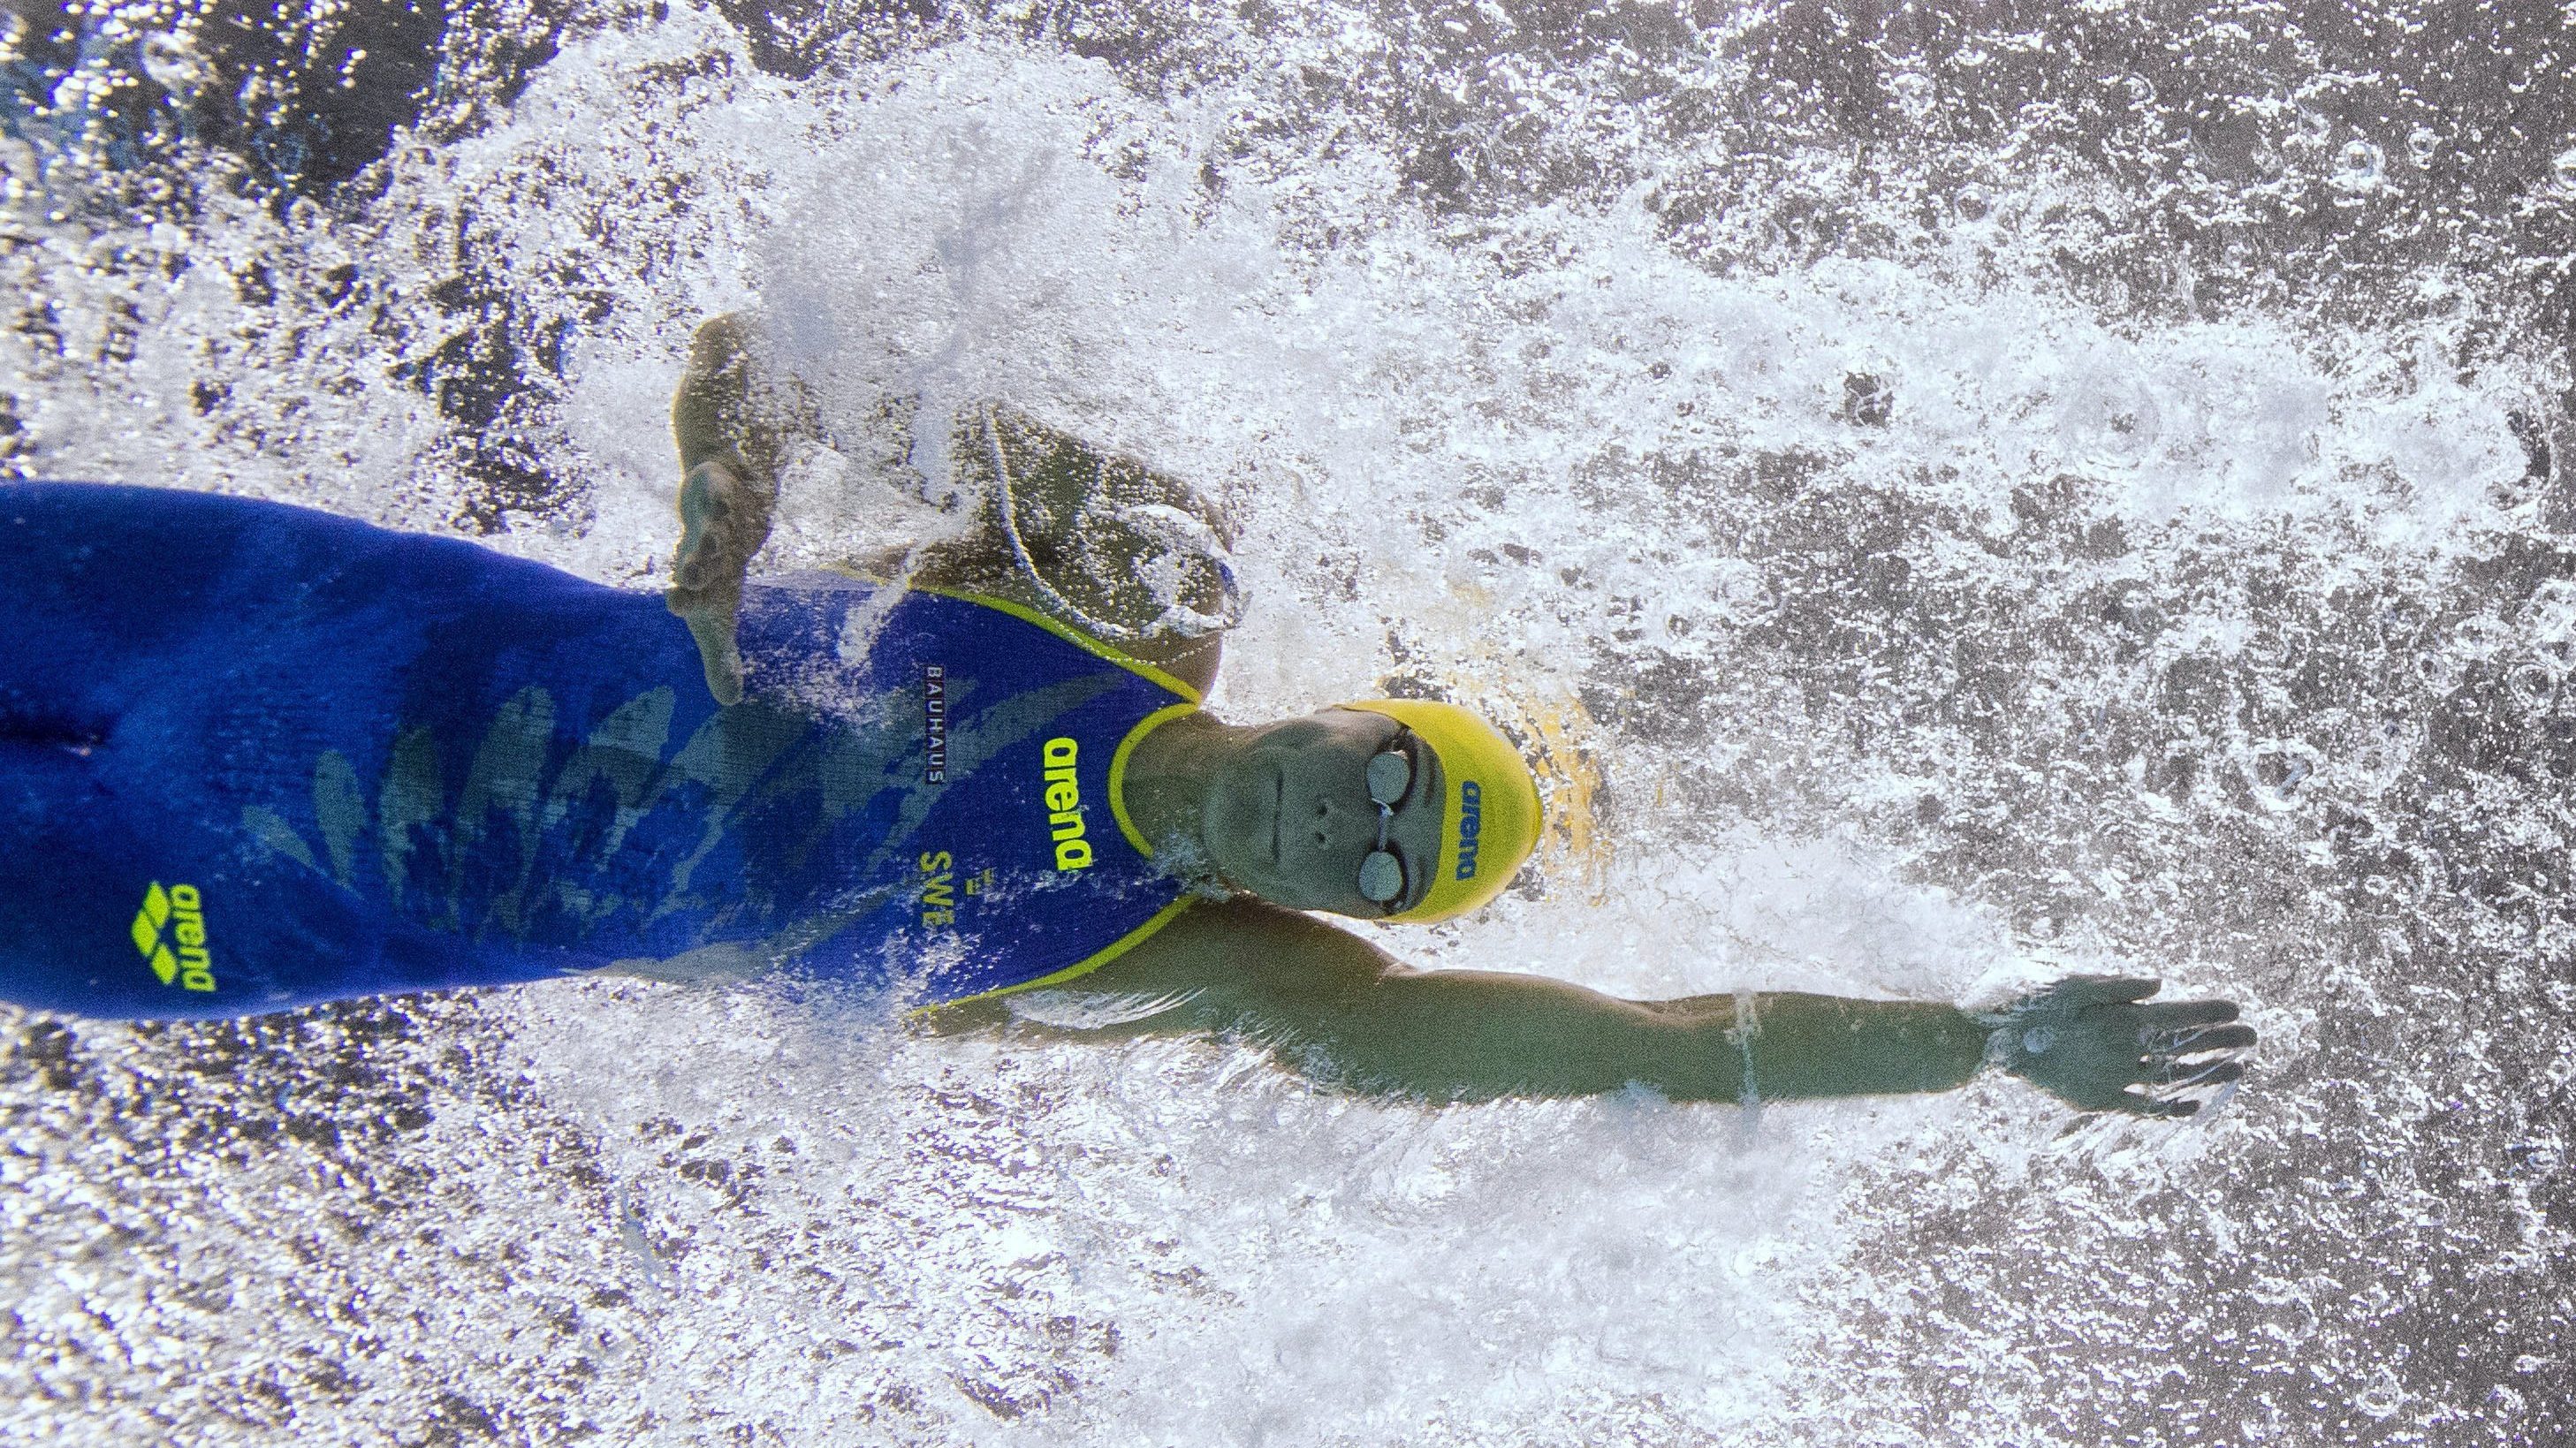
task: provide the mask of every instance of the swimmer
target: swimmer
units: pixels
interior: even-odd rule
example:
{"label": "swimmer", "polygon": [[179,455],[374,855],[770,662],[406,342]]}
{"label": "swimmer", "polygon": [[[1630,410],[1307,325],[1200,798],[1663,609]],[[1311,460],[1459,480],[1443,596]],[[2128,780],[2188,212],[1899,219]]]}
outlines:
{"label": "swimmer", "polygon": [[1253,1043],[1326,1085],[1441,1102],[1647,1090],[1677,1101],[1745,1101],[1952,1089],[1993,1065],[2085,1109],[2184,1117],[2237,1080],[2254,1037],[2227,1002],[2154,1002],[2151,980],[2076,976],[1994,1010],[1766,992],[1635,1003],[1530,974],[1414,969],[1318,914],[1416,923],[1465,916],[1502,891],[1538,843],[1543,805],[1528,764],[1491,723],[1438,700],[1358,700],[1270,724],[1226,723],[1199,707],[1238,607],[1222,516],[1180,483],[995,406],[966,410],[950,448],[979,525],[968,536],[823,573],[752,580],[786,454],[814,411],[743,317],[702,327],[675,402],[682,537],[666,596],[604,587],[464,542],[394,533],[279,504],[81,483],[0,484],[0,602],[16,633],[0,661],[0,997],[34,1009],[103,1017],[221,1017],[364,995],[598,974],[858,990],[909,1005],[922,1028],[1119,1036],[1205,1032]]}

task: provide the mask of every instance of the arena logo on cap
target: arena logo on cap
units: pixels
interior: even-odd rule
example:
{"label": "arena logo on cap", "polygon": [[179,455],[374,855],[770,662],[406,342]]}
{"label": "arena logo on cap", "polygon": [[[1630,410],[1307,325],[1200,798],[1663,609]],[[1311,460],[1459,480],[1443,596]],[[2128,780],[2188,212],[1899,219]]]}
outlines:
{"label": "arena logo on cap", "polygon": [[1477,872],[1479,838],[1481,827],[1481,791],[1477,781],[1465,780],[1460,785],[1459,841],[1455,880],[1473,879]]}

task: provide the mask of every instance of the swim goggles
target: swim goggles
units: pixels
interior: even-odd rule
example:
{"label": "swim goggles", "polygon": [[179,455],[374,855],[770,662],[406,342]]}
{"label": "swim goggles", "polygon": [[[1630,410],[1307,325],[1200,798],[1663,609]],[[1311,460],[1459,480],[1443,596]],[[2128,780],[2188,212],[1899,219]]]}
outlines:
{"label": "swim goggles", "polygon": [[1362,897],[1381,906],[1390,906],[1406,894],[1407,878],[1402,858],[1387,847],[1394,807],[1403,800],[1412,783],[1415,768],[1410,754],[1411,730],[1402,728],[1385,749],[1369,758],[1366,771],[1368,796],[1381,812],[1375,848],[1360,861],[1357,886]]}

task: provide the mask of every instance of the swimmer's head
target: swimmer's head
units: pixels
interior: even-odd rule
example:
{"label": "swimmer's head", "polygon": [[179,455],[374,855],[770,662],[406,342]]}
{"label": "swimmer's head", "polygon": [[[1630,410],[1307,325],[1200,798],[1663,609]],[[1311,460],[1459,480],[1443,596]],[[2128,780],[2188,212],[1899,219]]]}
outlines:
{"label": "swimmer's head", "polygon": [[1201,833],[1213,862],[1226,880],[1278,905],[1372,918],[1425,922],[1453,918],[1485,903],[1506,886],[1537,844],[1542,812],[1533,777],[1515,747],[1487,722],[1457,706],[1414,699],[1357,702],[1251,731],[1220,765],[1204,805]]}

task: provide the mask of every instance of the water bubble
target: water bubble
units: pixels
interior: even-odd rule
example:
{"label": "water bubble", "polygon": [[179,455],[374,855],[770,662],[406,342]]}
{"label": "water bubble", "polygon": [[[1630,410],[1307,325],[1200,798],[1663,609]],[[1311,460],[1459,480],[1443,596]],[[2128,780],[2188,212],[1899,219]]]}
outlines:
{"label": "water bubble", "polygon": [[1954,199],[1954,206],[1962,219],[1972,222],[1978,222],[1987,219],[1991,212],[1991,202],[1984,190],[1972,185],[1961,189]]}
{"label": "water bubble", "polygon": [[1936,86],[1931,77],[1917,72],[1901,72],[1889,78],[1886,84],[1899,109],[1910,118],[1920,119],[1931,111],[1936,97]]}
{"label": "water bubble", "polygon": [[2408,154],[2413,163],[2419,167],[2429,166],[2436,155],[2440,139],[2437,133],[2427,127],[2419,126],[2411,131],[2407,139]]}
{"label": "water bubble", "polygon": [[177,33],[154,32],[145,36],[139,48],[143,69],[153,82],[172,94],[183,96],[193,94],[203,79],[204,68],[187,36]]}
{"label": "water bubble", "polygon": [[2153,391],[2133,378],[2105,372],[2078,382],[2066,395],[2057,420],[2057,433],[2067,456],[2107,468],[2133,468],[2152,452],[2162,434],[2162,413]]}
{"label": "water bubble", "polygon": [[2346,143],[2338,153],[2334,184],[2345,190],[2365,190],[2378,186],[2383,178],[2385,156],[2378,146],[2366,140],[2356,139]]}
{"label": "water bubble", "polygon": [[1867,373],[1853,373],[1846,376],[1844,386],[1843,416],[1848,421],[1861,426],[1883,426],[1891,419],[1893,402],[1892,391],[1881,377]]}
{"label": "water bubble", "polygon": [[2562,152],[2553,160],[2552,167],[2553,182],[2561,192],[2576,196],[2576,147]]}
{"label": "water bubble", "polygon": [[2320,760],[2316,751],[2304,743],[2293,741],[2261,749],[2252,756],[2245,770],[2249,782],[2258,788],[2254,801],[2268,812],[2283,813],[2296,808],[2301,803],[2301,788],[2316,771]]}
{"label": "water bubble", "polygon": [[2375,1419],[2392,1417],[2411,1395],[2407,1393],[2391,1369],[2382,1364],[2374,1380],[2354,1397],[2355,1405]]}

